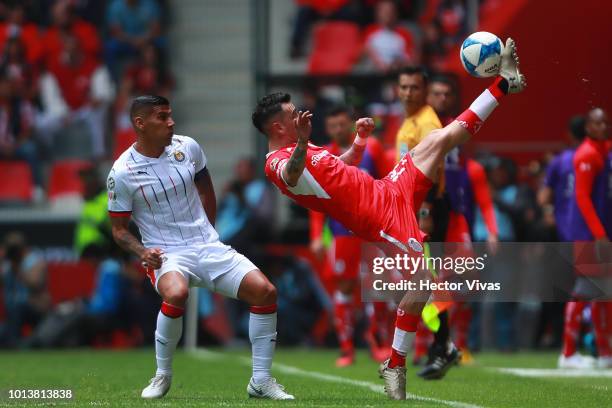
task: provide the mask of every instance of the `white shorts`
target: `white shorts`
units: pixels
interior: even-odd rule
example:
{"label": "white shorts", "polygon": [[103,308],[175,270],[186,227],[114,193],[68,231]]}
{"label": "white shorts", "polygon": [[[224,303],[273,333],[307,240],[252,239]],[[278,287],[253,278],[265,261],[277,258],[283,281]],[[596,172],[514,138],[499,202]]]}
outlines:
{"label": "white shorts", "polygon": [[153,283],[157,292],[157,284],[160,278],[167,272],[176,271],[183,274],[187,279],[190,286],[204,287],[228,297],[237,298],[239,287],[246,274],[258,268],[247,258],[229,246],[217,241],[216,242],[186,247],[164,249],[163,262],[161,268],[154,271]]}

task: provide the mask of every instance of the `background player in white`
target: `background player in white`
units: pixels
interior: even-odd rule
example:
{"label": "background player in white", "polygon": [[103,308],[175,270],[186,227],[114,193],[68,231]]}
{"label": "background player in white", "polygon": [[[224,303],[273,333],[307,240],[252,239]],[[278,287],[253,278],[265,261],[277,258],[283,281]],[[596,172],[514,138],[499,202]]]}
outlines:
{"label": "background player in white", "polygon": [[[248,394],[253,397],[276,399],[294,399],[269,375],[276,339],[276,290],[262,272],[245,257],[220,241],[214,227],[216,211],[216,198],[204,153],[195,140],[185,136],[174,135],[174,123],[169,101],[160,96],[140,96],[133,101],[130,113],[132,124],[137,136],[136,142],[120,156],[114,164],[107,181],[113,238],[122,248],[136,255],[148,269],[148,275],[163,301],[158,317],[155,335],[156,343],[157,371],[150,383],[142,392],[142,398],[161,398],[169,391],[172,377],[172,356],[182,333],[183,316],[189,286],[203,286],[227,296],[240,299],[251,305],[249,329],[253,358],[253,375],[247,387]],[[130,217],[135,221],[142,237],[142,244],[128,229]]]}

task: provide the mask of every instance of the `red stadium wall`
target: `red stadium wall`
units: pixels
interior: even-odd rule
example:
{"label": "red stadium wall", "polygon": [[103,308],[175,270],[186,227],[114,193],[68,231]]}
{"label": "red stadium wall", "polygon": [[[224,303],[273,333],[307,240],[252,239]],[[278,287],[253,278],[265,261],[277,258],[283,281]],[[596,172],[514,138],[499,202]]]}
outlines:
{"label": "red stadium wall", "polygon": [[[481,19],[481,30],[494,32],[504,40],[511,35],[517,42],[522,68],[528,79],[528,88],[522,95],[503,102],[501,107],[494,113],[477,136],[479,147],[512,156],[524,164],[527,159],[540,157],[543,151],[552,150],[564,140],[567,121],[573,115],[585,112],[592,106],[600,106],[612,113],[612,80],[604,78],[611,75],[612,59],[612,25],[609,20],[612,15],[612,3],[593,0],[583,0],[579,2],[559,2],[548,0],[515,0],[511,1],[500,1],[496,9]],[[457,49],[451,57],[449,69],[460,74],[460,83],[462,91],[462,107],[466,107],[482,90],[488,81],[469,77],[461,67]]]}

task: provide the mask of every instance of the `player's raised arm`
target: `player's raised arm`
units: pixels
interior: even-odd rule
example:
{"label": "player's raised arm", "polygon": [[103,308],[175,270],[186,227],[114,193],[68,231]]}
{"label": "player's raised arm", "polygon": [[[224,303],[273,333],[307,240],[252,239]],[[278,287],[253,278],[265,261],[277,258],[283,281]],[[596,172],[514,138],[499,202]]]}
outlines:
{"label": "player's raised arm", "polygon": [[204,209],[211,225],[215,226],[216,216],[216,197],[211,177],[207,167],[205,167],[196,174],[194,180]]}
{"label": "player's raised arm", "polygon": [[338,158],[348,165],[356,166],[360,164],[367,143],[367,139],[375,127],[373,119],[369,118],[359,118],[356,123],[356,128],[357,134],[351,148]]}
{"label": "player's raised arm", "polygon": [[293,152],[282,171],[282,177],[286,184],[292,187],[297,185],[299,179],[305,168],[309,137],[312,129],[311,119],[312,115],[308,110],[304,112],[300,111],[294,121],[297,133],[297,143]]}

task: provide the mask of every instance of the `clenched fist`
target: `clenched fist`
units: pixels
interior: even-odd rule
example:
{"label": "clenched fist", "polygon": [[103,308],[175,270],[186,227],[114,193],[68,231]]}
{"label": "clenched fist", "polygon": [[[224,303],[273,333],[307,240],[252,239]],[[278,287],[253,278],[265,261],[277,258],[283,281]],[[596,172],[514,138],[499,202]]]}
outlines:
{"label": "clenched fist", "polygon": [[375,127],[374,120],[371,118],[367,117],[365,118],[361,118],[357,120],[355,126],[356,126],[356,130],[359,136],[363,138],[365,138],[369,137],[372,131],[373,131]]}

